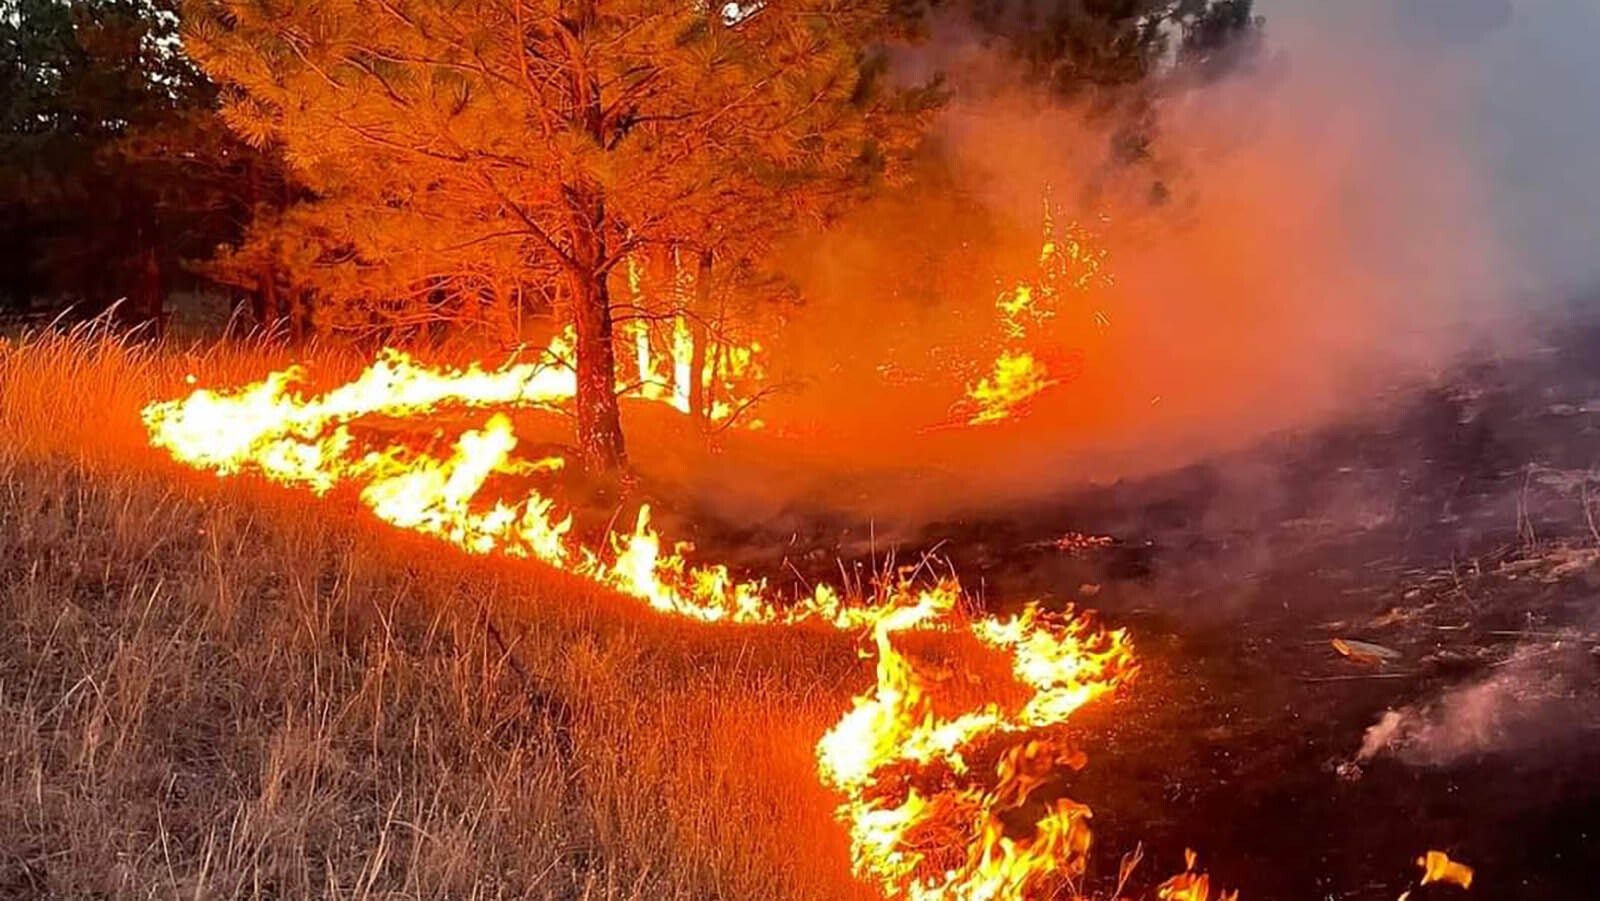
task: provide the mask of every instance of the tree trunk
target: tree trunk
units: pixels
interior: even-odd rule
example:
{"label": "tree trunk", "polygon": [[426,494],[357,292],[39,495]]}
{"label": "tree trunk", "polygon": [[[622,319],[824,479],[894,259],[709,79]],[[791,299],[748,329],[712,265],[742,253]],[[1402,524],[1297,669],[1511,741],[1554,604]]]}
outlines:
{"label": "tree trunk", "polygon": [[[580,461],[586,471],[605,476],[615,475],[625,466],[626,458],[617,398],[613,324],[608,285],[607,216],[603,187],[584,177],[564,188],[569,218],[570,253],[567,267],[576,340],[576,414]],[[585,43],[597,20],[596,0],[582,0],[563,23],[567,40],[569,85],[575,114],[584,131],[600,146],[606,146],[605,119],[600,80],[589,63]]]}
{"label": "tree trunk", "polygon": [[250,302],[247,293],[236,286],[229,286],[228,291],[228,301],[230,314],[225,327],[224,337],[231,339],[237,338],[238,324],[244,309]]}
{"label": "tree trunk", "polygon": [[576,337],[576,417],[580,459],[585,469],[599,473],[615,472],[625,465],[626,459],[617,398],[612,320],[608,288],[604,274],[574,270],[569,279]]}
{"label": "tree trunk", "polygon": [[259,276],[257,321],[259,328],[269,335],[275,332],[282,315],[276,275],[275,266],[268,262]]}
{"label": "tree trunk", "polygon": [[585,469],[597,474],[614,474],[626,464],[626,458],[617,397],[613,324],[606,266],[605,209],[599,190],[578,188],[569,191],[568,202],[573,221],[571,250],[572,263],[568,268],[568,281],[576,343],[576,416],[580,461]]}
{"label": "tree trunk", "polygon": [[147,246],[144,252],[141,279],[141,314],[149,322],[155,336],[161,337],[164,327],[164,296],[160,266],[154,246]]}
{"label": "tree trunk", "polygon": [[307,326],[309,318],[309,298],[305,289],[293,289],[290,294],[290,308],[288,313],[291,341],[294,346],[299,347],[305,344],[307,336]]}
{"label": "tree trunk", "polygon": [[699,256],[694,307],[689,318],[692,345],[690,367],[689,403],[691,416],[705,428],[709,420],[709,405],[706,382],[706,369],[709,338],[709,331],[706,324],[710,309],[712,264],[713,258],[711,249],[703,249]]}
{"label": "tree trunk", "polygon": [[503,278],[494,278],[491,284],[491,306],[490,315],[495,336],[502,346],[508,348],[515,346],[520,335],[517,326],[517,305],[513,290],[514,284]]}

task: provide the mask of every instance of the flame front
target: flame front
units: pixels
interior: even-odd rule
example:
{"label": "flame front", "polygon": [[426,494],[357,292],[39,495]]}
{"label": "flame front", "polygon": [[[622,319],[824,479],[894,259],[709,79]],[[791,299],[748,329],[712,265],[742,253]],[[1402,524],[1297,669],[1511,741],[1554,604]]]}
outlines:
{"label": "flame front", "polygon": [[[871,633],[876,659],[876,681],[816,746],[819,777],[843,798],[836,814],[849,831],[855,872],[889,897],[973,899],[1075,896],[1090,845],[1089,808],[1062,795],[1062,778],[1085,762],[1066,741],[1060,728],[1079,707],[1115,689],[1135,672],[1131,646],[1124,632],[1102,630],[1070,610],[1057,614],[1032,604],[1013,616],[974,615],[954,580],[923,587],[897,582],[872,599],[851,598],[825,584],[797,599],[782,598],[762,581],[739,580],[724,566],[690,564],[682,546],[665,547],[643,507],[633,527],[585,547],[553,500],[532,489],[511,500],[492,497],[484,488],[497,474],[515,476],[556,468],[561,461],[520,459],[509,409],[555,406],[570,398],[574,386],[562,347],[554,347],[544,360],[491,370],[431,368],[397,351],[386,351],[353,381],[316,395],[296,391],[305,374],[293,368],[232,391],[197,390],[184,399],[153,403],[142,412],[153,444],[188,465],[222,474],[249,472],[320,494],[348,485],[374,515],[395,526],[441,539],[469,552],[538,559],[668,614],[709,622],[798,625]],[[1014,683],[1006,699],[964,704],[897,642],[911,633],[948,633],[1007,666]],[[391,437],[363,435],[359,420],[425,418],[447,408],[485,411],[483,425],[459,435],[444,453],[419,450]]]}

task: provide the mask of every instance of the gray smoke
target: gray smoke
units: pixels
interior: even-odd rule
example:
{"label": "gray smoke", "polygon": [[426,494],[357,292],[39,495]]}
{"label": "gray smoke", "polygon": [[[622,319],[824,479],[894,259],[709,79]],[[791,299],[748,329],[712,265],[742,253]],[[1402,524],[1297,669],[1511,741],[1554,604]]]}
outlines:
{"label": "gray smoke", "polygon": [[1387,754],[1411,765],[1440,766],[1477,755],[1531,750],[1570,737],[1584,725],[1595,723],[1593,659],[1575,633],[1571,638],[1538,645],[1523,645],[1488,676],[1445,690],[1432,699],[1384,712],[1375,724],[1367,729],[1355,760],[1362,762]]}
{"label": "gray smoke", "polygon": [[1593,51],[1593,36],[1600,33],[1600,5],[1586,0],[1347,0],[1335,4],[1318,0],[1268,0],[1259,6],[1269,18],[1275,39],[1292,44],[1340,41],[1365,34],[1396,40],[1404,57],[1450,81],[1451,92],[1425,101],[1450,108],[1458,125],[1462,149],[1473,156],[1487,191],[1488,207],[1497,218],[1518,267],[1509,275],[1525,301],[1562,302],[1600,283],[1600,266],[1593,252],[1594,236],[1600,233],[1600,60]]}

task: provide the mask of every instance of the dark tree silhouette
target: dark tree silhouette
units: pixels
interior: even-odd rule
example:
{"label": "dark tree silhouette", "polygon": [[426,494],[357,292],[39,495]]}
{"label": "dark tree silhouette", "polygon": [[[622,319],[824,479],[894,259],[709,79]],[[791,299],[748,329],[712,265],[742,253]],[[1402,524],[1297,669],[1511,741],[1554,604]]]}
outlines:
{"label": "dark tree silhouette", "polygon": [[218,244],[238,234],[256,210],[260,183],[278,178],[274,160],[235,138],[215,115],[217,90],[180,52],[176,8],[163,0],[20,0],[0,23],[0,298],[15,307],[39,300],[72,302],[90,314],[121,298],[128,319],[162,323],[165,297],[174,288],[204,280],[187,262],[211,256]]}

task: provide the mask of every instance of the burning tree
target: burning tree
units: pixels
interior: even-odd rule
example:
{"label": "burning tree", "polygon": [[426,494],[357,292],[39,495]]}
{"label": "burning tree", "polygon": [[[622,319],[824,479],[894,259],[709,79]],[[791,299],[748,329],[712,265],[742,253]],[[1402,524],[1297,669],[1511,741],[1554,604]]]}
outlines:
{"label": "burning tree", "polygon": [[462,271],[475,258],[505,253],[529,270],[556,274],[561,304],[576,330],[578,443],[586,466],[609,471],[626,460],[616,398],[611,276],[632,252],[650,243],[749,222],[768,223],[833,188],[863,184],[883,171],[914,134],[933,95],[886,85],[878,43],[896,24],[887,0],[805,0],[727,5],[483,0],[447,4],[428,0],[194,0],[187,6],[189,47],[204,69],[231,89],[224,110],[232,125],[257,143],[279,142],[325,212],[318,223],[340,259],[376,270],[427,262],[440,271]]}

